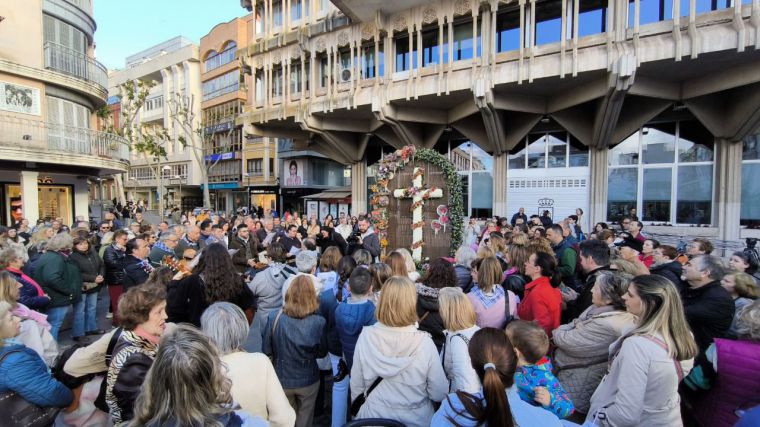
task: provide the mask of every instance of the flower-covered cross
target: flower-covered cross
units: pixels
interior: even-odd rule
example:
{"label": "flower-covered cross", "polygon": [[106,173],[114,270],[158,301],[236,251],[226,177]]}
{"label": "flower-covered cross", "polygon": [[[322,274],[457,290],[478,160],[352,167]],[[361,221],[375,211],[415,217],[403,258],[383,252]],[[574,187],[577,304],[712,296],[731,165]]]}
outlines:
{"label": "flower-covered cross", "polygon": [[[412,198],[412,224],[417,224],[423,221],[422,207],[425,200],[432,199],[443,198],[443,190],[434,187],[427,189],[423,187],[423,169],[419,167],[414,167],[412,186],[408,188],[396,189],[393,194],[397,199],[406,198]],[[421,261],[422,257],[422,247],[423,227],[413,227],[412,234],[412,256],[415,261]]]}

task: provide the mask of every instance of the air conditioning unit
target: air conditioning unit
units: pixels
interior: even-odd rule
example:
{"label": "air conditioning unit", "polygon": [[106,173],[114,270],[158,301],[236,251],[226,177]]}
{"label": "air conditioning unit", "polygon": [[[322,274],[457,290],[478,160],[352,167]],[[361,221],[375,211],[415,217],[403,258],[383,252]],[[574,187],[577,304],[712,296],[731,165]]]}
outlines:
{"label": "air conditioning unit", "polygon": [[342,68],[340,74],[340,82],[344,83],[351,82],[352,72],[350,68]]}

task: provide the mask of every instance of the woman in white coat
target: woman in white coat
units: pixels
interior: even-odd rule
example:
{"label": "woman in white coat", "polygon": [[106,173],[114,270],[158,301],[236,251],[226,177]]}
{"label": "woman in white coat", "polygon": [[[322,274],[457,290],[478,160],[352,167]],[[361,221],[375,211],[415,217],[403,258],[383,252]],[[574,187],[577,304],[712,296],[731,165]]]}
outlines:
{"label": "woman in white coat", "polygon": [[638,317],[637,327],[624,335],[610,347],[611,363],[609,374],[604,378],[592,397],[586,423],[601,426],[645,426],[649,427],[682,426],[678,385],[692,365],[698,349],[685,318],[683,307],[676,288],[668,279],[653,274],[633,278],[624,297],[627,311]]}
{"label": "woman in white coat", "polygon": [[417,330],[416,297],[416,287],[408,278],[396,276],[384,283],[377,310],[377,323],[364,329],[358,339],[354,355],[350,384],[352,401],[366,393],[378,379],[383,378],[370,393],[366,394],[366,400],[356,418],[387,418],[396,420],[408,426],[429,426],[434,412],[432,401],[440,402],[447,396],[448,384],[436,347],[428,333]]}
{"label": "woman in white coat", "polygon": [[481,328],[476,325],[476,315],[471,302],[459,287],[448,287],[440,290],[439,296],[440,312],[444,326],[445,340],[441,354],[444,370],[449,381],[449,392],[452,393],[460,390],[470,393],[476,393],[481,389],[481,384],[477,374],[471,364],[468,347],[473,335]]}

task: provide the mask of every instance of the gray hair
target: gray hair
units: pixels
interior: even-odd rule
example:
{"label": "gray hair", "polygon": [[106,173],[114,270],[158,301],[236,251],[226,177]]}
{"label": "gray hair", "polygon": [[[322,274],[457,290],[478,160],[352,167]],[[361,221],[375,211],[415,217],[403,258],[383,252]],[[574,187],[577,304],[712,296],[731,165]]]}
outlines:
{"label": "gray hair", "polygon": [[736,323],[736,332],[739,338],[745,338],[756,342],[760,341],[760,301],[757,300],[746,306],[738,312]]}
{"label": "gray hair", "polygon": [[200,320],[202,332],[212,340],[217,346],[221,354],[228,354],[237,351],[241,349],[249,332],[249,327],[247,319],[241,308],[234,304],[227,302],[216,302],[208,307],[203,313]]}
{"label": "gray hair", "polygon": [[177,237],[174,233],[168,231],[163,233],[162,233],[159,239],[160,242],[164,242],[170,239],[170,238]]}
{"label": "gray hair", "polygon": [[102,238],[101,241],[101,245],[104,246],[111,244],[113,241],[114,232],[112,231],[108,231],[110,232],[105,233]]}
{"label": "gray hair", "polygon": [[720,280],[725,276],[727,269],[722,259],[716,256],[708,255],[698,255],[691,259],[690,261],[699,272],[709,271],[709,278],[712,280]]}
{"label": "gray hair", "polygon": [[73,239],[71,235],[67,233],[58,233],[49,240],[47,244],[47,251],[55,251],[68,250],[72,249],[73,245]]}
{"label": "gray hair", "polygon": [[602,271],[597,276],[595,284],[599,289],[602,299],[610,301],[610,304],[617,309],[625,310],[625,302],[622,297],[627,291],[631,276],[624,273],[615,273],[607,271]]}
{"label": "gray hair", "polygon": [[353,257],[357,265],[357,266],[362,265],[368,266],[373,263],[372,257],[370,252],[365,249],[360,249],[354,252]]}
{"label": "gray hair", "polygon": [[8,267],[10,263],[17,259],[21,258],[17,250],[13,247],[9,247],[0,251],[0,269],[4,269]]}
{"label": "gray hair", "polygon": [[457,265],[461,265],[470,268],[471,264],[478,257],[474,250],[468,246],[462,246],[455,252],[455,261]]}
{"label": "gray hair", "polygon": [[317,264],[318,259],[316,253],[312,251],[306,250],[301,250],[297,255],[295,260],[298,271],[304,273],[311,273],[314,268]]}

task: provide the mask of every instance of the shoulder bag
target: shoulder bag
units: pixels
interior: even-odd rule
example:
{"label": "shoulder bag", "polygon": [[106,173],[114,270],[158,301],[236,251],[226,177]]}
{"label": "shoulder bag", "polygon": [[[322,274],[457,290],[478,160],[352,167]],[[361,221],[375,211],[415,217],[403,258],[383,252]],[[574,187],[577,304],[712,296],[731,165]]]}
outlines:
{"label": "shoulder bag", "polygon": [[[30,402],[25,399],[18,393],[12,390],[0,392],[0,414],[4,415],[2,425],[9,427],[44,427],[52,425],[62,408],[54,407],[41,407]],[[0,364],[4,361],[7,356],[12,353],[21,352],[18,350],[14,350],[6,353],[0,359]]]}
{"label": "shoulder bag", "polygon": [[356,417],[366,400],[375,388],[381,383],[383,379],[382,377],[378,377],[366,391],[358,396],[351,404],[350,409],[350,413],[352,417]]}

